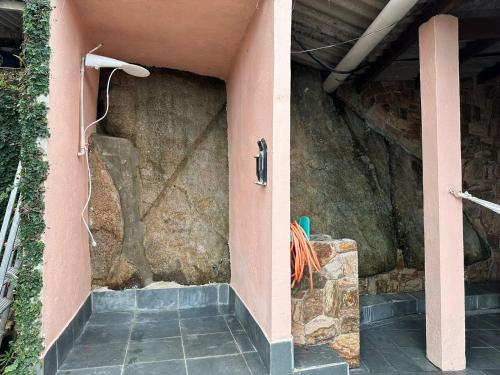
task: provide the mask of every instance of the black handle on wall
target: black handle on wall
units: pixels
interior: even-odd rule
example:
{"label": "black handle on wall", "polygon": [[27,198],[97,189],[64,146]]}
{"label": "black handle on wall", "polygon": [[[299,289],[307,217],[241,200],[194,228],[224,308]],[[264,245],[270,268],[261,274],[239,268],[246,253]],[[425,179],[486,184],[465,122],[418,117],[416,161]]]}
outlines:
{"label": "black handle on wall", "polygon": [[255,156],[256,162],[256,171],[257,179],[256,184],[264,186],[268,185],[267,184],[267,144],[264,138],[256,142],[259,148],[259,155]]}

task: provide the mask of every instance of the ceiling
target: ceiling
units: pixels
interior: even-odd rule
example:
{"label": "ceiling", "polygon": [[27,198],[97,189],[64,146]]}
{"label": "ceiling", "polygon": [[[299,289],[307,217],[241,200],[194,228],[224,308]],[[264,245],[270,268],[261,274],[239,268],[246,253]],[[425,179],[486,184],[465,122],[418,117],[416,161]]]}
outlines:
{"label": "ceiling", "polygon": [[[360,37],[366,29],[388,2],[388,0],[294,0],[292,30],[292,60],[327,72],[338,64],[355,42],[346,42]],[[365,74],[370,68],[383,60],[400,40],[413,30],[412,27],[441,3],[452,4],[447,12],[458,17],[461,21],[475,17],[487,17],[500,16],[500,0],[460,0],[452,1],[430,0],[420,0],[414,7],[391,31],[385,38],[369,55],[361,65],[363,68],[351,76],[349,80],[409,80],[417,78],[419,72],[417,39],[400,55],[377,74]],[[489,67],[493,67],[500,62],[500,40],[491,40],[460,65],[461,77],[475,77]],[[305,53],[293,53],[305,49],[310,49],[338,43],[343,43],[335,47],[312,52],[313,57]],[[465,51],[467,47],[477,47],[477,41],[472,40],[460,41],[461,50]],[[470,45],[476,42],[475,46]]]}
{"label": "ceiling", "polygon": [[259,0],[238,1],[230,0],[149,0],[145,1],[131,0],[83,0],[72,3],[76,6],[78,14],[86,15],[82,19],[86,34],[91,37],[96,45],[102,42],[103,46],[99,53],[130,62],[149,66],[166,67],[189,71],[204,75],[226,78],[232,62],[250,20],[256,9]]}

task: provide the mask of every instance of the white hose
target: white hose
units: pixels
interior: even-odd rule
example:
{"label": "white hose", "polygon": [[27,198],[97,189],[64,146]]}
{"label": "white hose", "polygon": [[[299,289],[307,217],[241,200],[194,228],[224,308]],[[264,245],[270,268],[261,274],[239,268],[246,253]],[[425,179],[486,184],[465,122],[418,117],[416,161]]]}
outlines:
{"label": "white hose", "polygon": [[[85,218],[85,212],[86,212],[90,202],[92,191],[92,183],[90,167],[89,160],[89,153],[88,146],[86,143],[85,150],[85,158],[88,176],[88,193],[87,197],[86,202],[81,213],[81,217],[87,231],[92,241],[92,245],[94,248],[97,244],[95,240],[87,222]],[[98,119],[87,126],[84,130],[84,139],[86,139],[86,133],[88,129],[92,126],[97,124],[107,116],[109,109],[109,97],[110,83],[112,76],[118,68],[115,68],[110,74],[108,79],[106,91],[106,109],[104,114]]]}
{"label": "white hose", "polygon": [[456,192],[452,189],[450,189],[450,193],[454,195],[455,197],[468,200],[476,203],[497,213],[498,214],[500,214],[500,205],[484,200],[475,197],[470,194],[471,193],[465,192]]}

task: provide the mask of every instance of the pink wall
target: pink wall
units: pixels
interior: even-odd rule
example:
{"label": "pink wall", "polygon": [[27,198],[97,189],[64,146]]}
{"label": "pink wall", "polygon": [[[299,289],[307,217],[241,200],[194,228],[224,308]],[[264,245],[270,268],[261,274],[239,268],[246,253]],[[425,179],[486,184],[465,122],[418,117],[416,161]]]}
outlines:
{"label": "pink wall", "polygon": [[[290,163],[289,159],[290,58],[291,0],[262,0],[247,30],[235,60],[227,83],[228,99],[229,192],[230,212],[229,243],[231,254],[232,285],[253,315],[271,342],[291,338],[289,232],[290,201],[289,186]],[[268,187],[262,187],[255,184],[255,156],[258,152],[256,141],[265,137],[269,148],[268,163]]]}
{"label": "pink wall", "polygon": [[[46,229],[44,240],[46,248],[44,253],[42,311],[42,331],[45,338],[45,347],[49,347],[73,317],[90,293],[90,263],[88,237],[80,217],[87,193],[87,180],[84,159],[77,157],[79,137],[80,59],[82,55],[92,47],[84,38],[84,31],[80,22],[81,18],[77,13],[70,2],[62,0],[52,0],[54,8],[51,18],[51,34],[50,87],[48,120],[50,135],[47,147],[47,154],[50,169],[46,183],[45,210]],[[98,78],[96,71],[87,75],[85,97],[87,105],[85,115],[88,122],[95,118]]]}
{"label": "pink wall", "polygon": [[104,43],[98,53],[131,62],[152,66],[172,68],[225,79],[229,72],[233,58],[238,50],[240,41],[255,10],[259,0],[149,0],[145,1],[131,0],[82,0],[73,2],[81,15],[85,15],[82,19],[89,34],[93,36],[96,43]]}
{"label": "pink wall", "polygon": [[432,18],[420,27],[419,34],[422,128],[423,189],[424,201],[425,267],[427,355],[430,360],[444,371],[457,371],[465,368],[465,324],[463,242],[462,202],[449,193],[449,189],[462,190],[461,163],[459,67],[458,19],[448,15],[440,15]]}

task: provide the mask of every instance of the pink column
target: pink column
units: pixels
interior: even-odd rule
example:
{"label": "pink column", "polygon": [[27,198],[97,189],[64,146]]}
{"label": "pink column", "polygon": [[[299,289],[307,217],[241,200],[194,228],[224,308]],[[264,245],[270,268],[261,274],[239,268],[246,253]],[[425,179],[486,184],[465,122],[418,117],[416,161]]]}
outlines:
{"label": "pink column", "polygon": [[461,189],[460,101],[459,96],[459,70],[458,19],[448,15],[437,15],[421,26],[419,31],[422,129],[425,252],[427,352],[427,357],[437,366],[446,371],[462,370],[466,367],[465,354],[465,328],[462,203],[448,192],[450,188]]}

